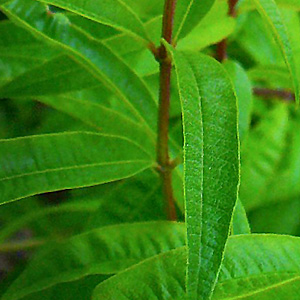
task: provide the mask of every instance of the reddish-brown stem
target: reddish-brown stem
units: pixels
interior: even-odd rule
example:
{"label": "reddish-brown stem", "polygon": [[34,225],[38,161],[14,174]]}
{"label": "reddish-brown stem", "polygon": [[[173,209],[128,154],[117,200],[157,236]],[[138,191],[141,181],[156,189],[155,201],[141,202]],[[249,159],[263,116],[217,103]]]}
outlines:
{"label": "reddish-brown stem", "polygon": [[[168,143],[169,137],[169,116],[170,106],[171,84],[172,63],[168,56],[164,45],[161,45],[155,55],[160,64],[160,85],[159,100],[158,123],[157,150],[157,157],[158,169],[160,172],[162,180],[164,196],[166,200],[168,219],[176,221],[177,217],[172,185],[172,169],[169,154],[169,147]],[[176,0],[166,0],[163,19],[162,36],[169,44],[172,44],[173,27],[176,4]]]}
{"label": "reddish-brown stem", "polygon": [[263,88],[254,88],[253,91],[254,94],[261,97],[266,98],[276,98],[281,99],[285,101],[290,102],[295,101],[295,97],[294,94],[288,91],[284,90],[273,89]]}
{"label": "reddish-brown stem", "polygon": [[[221,62],[227,59],[227,40],[225,39],[223,40],[217,44],[216,58]],[[236,17],[236,5],[238,1],[239,0],[228,0],[229,9],[228,11],[228,15],[232,17]]]}
{"label": "reddish-brown stem", "polygon": [[238,0],[229,0],[229,13],[228,11],[229,16],[236,17],[236,8],[235,10]]}
{"label": "reddish-brown stem", "polygon": [[225,39],[223,40],[217,44],[217,48],[216,52],[217,60],[221,62],[227,59],[227,40]]}

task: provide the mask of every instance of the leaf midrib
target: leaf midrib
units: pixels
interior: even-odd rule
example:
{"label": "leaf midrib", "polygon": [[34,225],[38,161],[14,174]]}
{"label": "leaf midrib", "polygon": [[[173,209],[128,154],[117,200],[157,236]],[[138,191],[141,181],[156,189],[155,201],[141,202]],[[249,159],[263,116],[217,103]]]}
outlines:
{"label": "leaf midrib", "polygon": [[122,161],[106,162],[97,163],[85,164],[81,165],[77,165],[66,167],[47,169],[40,171],[30,172],[17,175],[8,177],[4,177],[0,179],[0,183],[5,182],[3,181],[8,181],[19,178],[22,178],[39,174],[43,174],[52,173],[69,170],[78,169],[82,169],[86,168],[103,166],[125,164],[144,163],[148,163],[150,167],[153,163],[153,162],[149,160],[126,160]]}

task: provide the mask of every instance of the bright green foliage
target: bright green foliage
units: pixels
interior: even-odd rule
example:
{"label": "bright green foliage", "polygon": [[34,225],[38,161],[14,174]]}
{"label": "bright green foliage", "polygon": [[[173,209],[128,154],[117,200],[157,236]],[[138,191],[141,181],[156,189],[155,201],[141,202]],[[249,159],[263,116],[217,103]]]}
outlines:
{"label": "bright green foliage", "polygon": [[[188,258],[187,285],[188,299],[207,299],[212,292],[220,267],[224,249],[230,226],[232,212],[236,201],[239,178],[239,165],[238,150],[236,98],[228,76],[219,64],[212,59],[192,52],[180,53],[175,52],[174,57],[182,104],[184,132],[185,188]],[[213,86],[212,82],[217,82]]]}
{"label": "bright green foliage", "polygon": [[[121,179],[131,176],[151,166],[153,163],[148,155],[139,146],[127,139],[107,135],[79,132],[67,133],[19,138],[7,140],[0,140],[1,149],[0,164],[4,166],[1,170],[0,176],[1,194],[1,203],[19,199],[40,193],[93,185]],[[53,149],[50,154],[47,149]],[[18,185],[18,189],[14,188]]]}
{"label": "bright green foliage", "polygon": [[151,256],[174,249],[183,245],[185,240],[185,226],[182,224],[163,222],[146,223],[110,226],[88,232],[81,235],[75,236],[61,244],[58,243],[44,249],[37,255],[22,275],[16,280],[3,298],[12,300],[21,299],[25,296],[34,293],[42,291],[59,283],[74,281],[87,276],[95,274],[113,274]]}
{"label": "bright green foliage", "polygon": [[[59,45],[62,49],[66,50],[76,58],[79,62],[86,66],[95,77],[102,82],[109,85],[130,107],[141,120],[145,120],[148,124],[155,128],[155,111],[156,105],[150,93],[141,79],[117,56],[112,51],[97,40],[91,39],[89,35],[75,26],[71,26],[69,19],[64,14],[56,14],[52,16],[47,16],[47,7],[39,3],[33,3],[22,0],[16,0],[5,7],[5,11],[13,17],[16,21],[21,23],[35,33]],[[131,86],[135,86],[135,90],[131,90]]]}
{"label": "bright green foliage", "polygon": [[[300,292],[300,218],[300,113],[295,104],[299,100],[300,58],[300,0],[60,0],[0,0],[0,298],[4,300],[149,300],[273,300],[298,299]],[[167,44],[162,37],[172,35],[172,45]],[[175,9],[166,14],[163,8],[167,5]]]}
{"label": "bright green foliage", "polygon": [[188,0],[184,0],[182,1],[178,1],[175,17],[174,32],[174,36],[175,40],[188,34],[201,20],[208,12],[213,5],[216,0],[206,0],[202,1]]}
{"label": "bright green foliage", "polygon": [[253,0],[262,16],[265,20],[272,31],[277,42],[281,50],[288,68],[290,72],[291,77],[293,80],[295,92],[296,100],[299,105],[300,90],[299,83],[297,79],[297,75],[294,56],[292,46],[289,39],[288,33],[279,10],[274,0]]}
{"label": "bright green foliage", "polygon": [[[241,175],[242,178],[240,190],[240,197],[246,208],[252,208],[260,204],[263,200],[262,196],[271,177],[278,165],[284,148],[284,141],[288,125],[287,107],[283,104],[279,104],[271,111],[269,113],[261,123],[253,130],[252,134],[248,136],[243,145],[241,158],[242,162]],[[256,147],[260,141],[262,147]]]}
{"label": "bright green foliage", "polygon": [[[241,235],[229,238],[219,280],[212,298],[213,300],[238,299],[262,299],[267,300],[282,299],[286,296],[291,298],[299,292],[299,285],[300,263],[299,259],[300,243],[299,238],[271,235]],[[183,277],[185,266],[186,248],[180,248],[152,258],[136,266],[132,267],[100,284],[95,290],[93,300],[108,299],[115,299],[130,300],[141,299],[145,294],[145,299],[160,299],[164,300],[171,299],[180,300],[185,298]],[[136,290],[134,286],[142,287]],[[261,264],[262,259],[265,263]],[[113,288],[117,285],[118,289]]]}
{"label": "bright green foliage", "polygon": [[[184,276],[186,260],[186,248],[178,248],[178,249],[156,256],[126,270],[98,285],[94,291],[92,300],[99,300],[103,299],[112,300],[116,299],[125,300],[152,299],[172,299],[177,300],[182,299],[186,299],[184,289],[185,284],[184,280]],[[141,288],[136,289],[137,285]],[[119,287],[116,289],[116,285]]]}
{"label": "bright green foliage", "polygon": [[235,20],[228,15],[228,6],[226,2],[222,0],[217,0],[211,9],[195,28],[193,28],[189,34],[183,38],[179,40],[178,45],[178,49],[183,50],[201,50],[205,48],[210,45],[214,44],[220,41],[230,35],[234,30],[235,24]]}

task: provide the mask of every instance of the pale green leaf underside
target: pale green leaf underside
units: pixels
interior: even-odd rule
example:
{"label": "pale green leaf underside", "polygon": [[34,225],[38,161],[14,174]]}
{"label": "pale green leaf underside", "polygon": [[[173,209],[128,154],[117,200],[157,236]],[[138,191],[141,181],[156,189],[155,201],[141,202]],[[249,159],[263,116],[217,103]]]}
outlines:
{"label": "pale green leaf underside", "polygon": [[59,243],[41,251],[29,264],[25,270],[21,275],[12,285],[2,299],[13,300],[20,299],[29,294],[44,290],[59,283],[77,280],[86,276],[94,274],[113,274],[118,272],[149,257],[183,246],[185,242],[185,224],[169,222],[159,221],[158,222],[140,223],[109,226],[94,230],[74,237],[63,243]]}
{"label": "pale green leaf underside", "polygon": [[38,36],[60,47],[73,57],[80,63],[98,80],[109,86],[126,104],[139,119],[155,130],[156,126],[156,116],[157,106],[154,99],[143,80],[137,76],[131,68],[127,65],[107,47],[102,43],[94,39],[81,29],[70,23],[70,21],[64,14],[47,15],[47,9],[45,4],[20,0],[16,0],[2,7],[2,10],[16,22]]}
{"label": "pale green leaf underside", "polygon": [[[300,239],[288,236],[266,235],[241,235],[229,237],[219,279],[212,298],[214,300],[234,300],[243,299],[252,300],[297,299],[300,289]],[[141,300],[145,299],[176,300],[186,300],[185,287],[186,248],[179,248],[172,251],[151,258],[122,272],[99,284],[95,290],[93,300]]]}
{"label": "pale green leaf underside", "polygon": [[177,74],[180,94],[182,104],[184,133],[185,187],[188,257],[187,288],[190,299],[209,299],[215,284],[221,264],[223,253],[231,222],[231,218],[237,195],[237,190],[239,179],[239,158],[238,153],[239,149],[237,131],[237,106],[236,99],[231,82],[226,72],[220,64],[213,59],[195,52],[174,52],[173,54]]}
{"label": "pale green leaf underside", "polygon": [[37,194],[64,189],[68,189],[94,185],[121,179],[131,176],[149,167],[153,164],[150,157],[136,144],[127,139],[99,134],[83,132],[68,133],[45,135],[28,137],[5,140],[0,140],[0,179],[1,203],[4,203]]}
{"label": "pale green leaf underside", "polygon": [[294,55],[291,43],[290,42],[286,26],[279,10],[274,0],[253,0],[258,10],[270,28],[279,46],[284,58],[294,84],[294,88],[295,92],[296,102],[299,103],[300,92],[299,83],[297,78],[297,74]]}
{"label": "pale green leaf underside", "polygon": [[148,37],[142,22],[130,7],[126,5],[123,1],[119,0],[105,0],[95,1],[75,0],[71,1],[65,0],[39,0],[37,1],[57,6],[70,11],[92,20],[115,28],[121,31],[124,31],[128,33],[136,36],[145,40],[146,44]]}

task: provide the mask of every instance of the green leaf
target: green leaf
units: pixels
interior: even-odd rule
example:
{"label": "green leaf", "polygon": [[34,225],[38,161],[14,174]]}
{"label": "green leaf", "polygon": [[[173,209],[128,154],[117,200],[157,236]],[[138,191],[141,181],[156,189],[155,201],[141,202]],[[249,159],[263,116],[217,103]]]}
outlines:
{"label": "green leaf", "polygon": [[100,104],[78,100],[67,94],[63,95],[50,97],[38,97],[39,101],[58,110],[66,113],[69,115],[82,121],[86,124],[104,134],[123,136],[132,140],[141,146],[154,160],[155,152],[155,141],[144,126],[113,110]]}
{"label": "green leaf", "polygon": [[75,236],[63,243],[58,243],[41,251],[29,264],[27,268],[8,290],[2,299],[16,300],[22,298],[27,295],[40,291],[44,294],[44,290],[60,283],[74,281],[92,274],[114,274],[140,261],[157,254],[171,250],[184,245],[185,241],[185,228],[184,224],[169,222],[151,222],[147,223],[142,223],[118,225],[105,227]]}
{"label": "green leaf", "polygon": [[289,70],[294,86],[296,101],[299,105],[300,90],[299,87],[299,83],[297,79],[297,74],[292,46],[290,42],[286,26],[284,22],[280,12],[274,0],[253,0],[255,3],[258,10],[272,31],[277,42],[280,48],[287,66]]}
{"label": "green leaf", "polygon": [[[83,190],[85,196],[82,200],[79,197],[78,201],[88,199],[93,191],[88,191],[94,188],[94,192],[99,203],[99,207],[89,220],[88,229],[97,228],[104,226],[115,224],[159,220],[164,220],[166,217],[165,201],[162,194],[162,189],[160,177],[154,170],[149,169],[128,179],[117,183],[115,187],[110,186],[110,191],[104,194],[96,187]],[[77,190],[72,192],[77,200],[76,194],[81,191]],[[101,199],[99,199],[99,194],[101,193]]]}
{"label": "green leaf", "polygon": [[1,203],[4,203],[40,193],[64,189],[68,189],[94,185],[129,177],[151,166],[153,163],[148,155],[139,146],[127,139],[123,138],[92,133],[77,132],[36,136],[4,140],[0,140],[0,165],[2,166],[0,171]]}
{"label": "green leaf", "polygon": [[[219,279],[212,300],[219,300],[237,299],[258,300],[289,299],[297,299],[299,294],[300,262],[299,254],[300,248],[300,239],[295,237],[275,235],[239,235],[229,237]],[[169,300],[181,300],[186,299],[184,278],[186,262],[186,248],[178,248],[178,249],[158,255],[128,269],[100,283],[94,291],[92,300],[113,300],[117,299],[124,300],[154,299]]]}
{"label": "green leaf", "polygon": [[41,43],[25,30],[19,27],[7,20],[0,22],[0,62],[1,70],[0,85],[4,84],[21,74],[46,62],[61,53],[61,52],[54,48],[48,47],[45,43]]}
{"label": "green leaf", "polygon": [[275,235],[242,235],[229,238],[224,261],[219,281],[212,299],[214,300],[231,299],[263,300],[282,299],[296,299],[299,293],[300,281],[300,262],[298,254],[300,250],[300,239],[295,237]]}
{"label": "green leaf", "polygon": [[[238,34],[237,33],[235,39],[242,49],[237,50],[238,52],[236,53],[241,61],[246,58],[245,64],[254,61],[257,65],[262,66],[279,65],[285,67],[285,64],[280,48],[279,48],[270,28],[268,28],[258,12],[254,11],[246,15],[245,16],[245,20],[242,25]],[[245,51],[247,53],[242,53]],[[287,71],[289,70],[285,68]]]}
{"label": "green leaf", "polygon": [[50,300],[57,299],[59,294],[60,299],[67,300],[90,300],[92,296],[92,293],[95,287],[101,282],[107,279],[110,276],[100,275],[90,275],[75,281],[61,283],[53,286],[41,292],[37,292],[33,294],[30,294],[21,300]]}
{"label": "green leaf", "polygon": [[188,299],[209,299],[216,282],[222,260],[225,244],[227,240],[233,211],[237,196],[237,191],[239,180],[239,150],[237,130],[237,103],[232,84],[226,72],[220,64],[213,59],[195,52],[173,52],[182,106],[184,131],[185,191],[187,231],[188,259],[187,284]]}
{"label": "green leaf", "polygon": [[[275,0],[275,1],[278,6],[279,7],[283,9],[290,9],[295,11],[299,11],[300,9],[300,5],[299,0]],[[243,1],[239,1],[241,5],[238,5],[239,11],[240,12],[242,13],[247,11],[255,9],[255,5],[253,2],[253,0],[247,0]]]}
{"label": "green leaf", "polygon": [[123,1],[119,0],[109,0],[93,1],[75,0],[71,1],[63,0],[37,0],[47,4],[51,4],[56,6],[70,11],[80,15],[91,20],[113,27],[121,31],[124,31],[137,37],[145,40],[145,43],[147,43],[148,37],[142,22],[130,7],[126,5]]}
{"label": "green leaf", "polygon": [[177,49],[182,50],[201,50],[209,46],[217,43],[222,40],[226,38],[233,33],[235,26],[235,21],[232,17],[228,16],[228,5],[226,1],[220,0],[216,0],[212,8],[202,20],[192,29],[190,33],[183,38],[178,41]]}
{"label": "green leaf", "polygon": [[107,47],[99,41],[94,39],[81,29],[70,23],[69,19],[65,15],[57,13],[51,16],[47,15],[47,9],[46,5],[40,3],[21,0],[16,0],[11,3],[2,7],[2,10],[8,15],[17,23],[23,26],[36,35],[45,40],[49,41],[63,49],[80,63],[93,75],[101,82],[109,86],[126,104],[141,122],[145,122],[152,128],[156,129],[156,117],[157,105],[152,95],[143,80],[134,73],[130,67],[126,64]]}
{"label": "green leaf", "polygon": [[185,280],[184,280],[186,261],[186,249],[182,247],[153,257],[138,264],[122,272],[99,284],[94,291],[93,294],[92,300],[100,300],[104,299],[109,300],[139,300],[143,299],[178,300],[182,300],[186,299],[184,289],[185,291]]}
{"label": "green leaf", "polygon": [[247,133],[249,129],[251,119],[252,107],[253,103],[252,94],[252,88],[251,83],[245,71],[239,63],[232,61],[226,61],[224,65],[230,76],[234,86],[236,93],[238,101],[239,113],[239,135],[241,142]]}
{"label": "green leaf", "polygon": [[23,214],[20,218],[20,216],[15,220],[11,220],[5,225],[7,226],[2,226],[0,233],[0,244],[4,243],[4,242],[14,234],[15,234],[23,228],[28,228],[30,224],[38,220],[42,220],[47,216],[53,215],[64,214],[77,213],[77,212],[81,213],[82,218],[82,213],[86,212],[91,213],[96,211],[99,205],[98,201],[93,200],[88,202],[88,200],[84,202],[80,202],[64,203],[57,206],[45,207],[38,209],[31,210],[29,213],[25,214],[22,212]]}
{"label": "green leaf", "polygon": [[291,89],[292,87],[292,83],[287,69],[286,71],[286,68],[269,65],[270,66],[258,66],[249,70],[248,75],[252,82],[257,85],[257,86],[262,84],[272,89],[279,89],[277,88],[286,89]]}
{"label": "green leaf", "polygon": [[174,40],[176,41],[181,38],[185,36],[202,20],[209,11],[214,4],[215,0],[203,0],[199,1],[193,0],[184,0],[182,1],[177,1],[175,18],[174,23]]}
{"label": "green leaf", "polygon": [[31,97],[33,97],[50,94],[57,94],[64,93],[75,90],[80,90],[85,88],[98,86],[99,82],[80,65],[68,56],[64,55],[61,55],[39,65],[16,77],[0,88],[0,98]]}
{"label": "green leaf", "polygon": [[235,235],[246,234],[250,234],[251,232],[250,227],[245,209],[240,199],[238,199],[236,204],[233,216],[232,225],[232,234]]}
{"label": "green leaf", "polygon": [[240,197],[247,210],[263,204],[263,196],[267,186],[277,168],[283,153],[285,145],[285,139],[288,127],[288,113],[286,105],[281,103],[274,107],[257,126],[248,135],[245,140],[241,150],[241,176]]}

